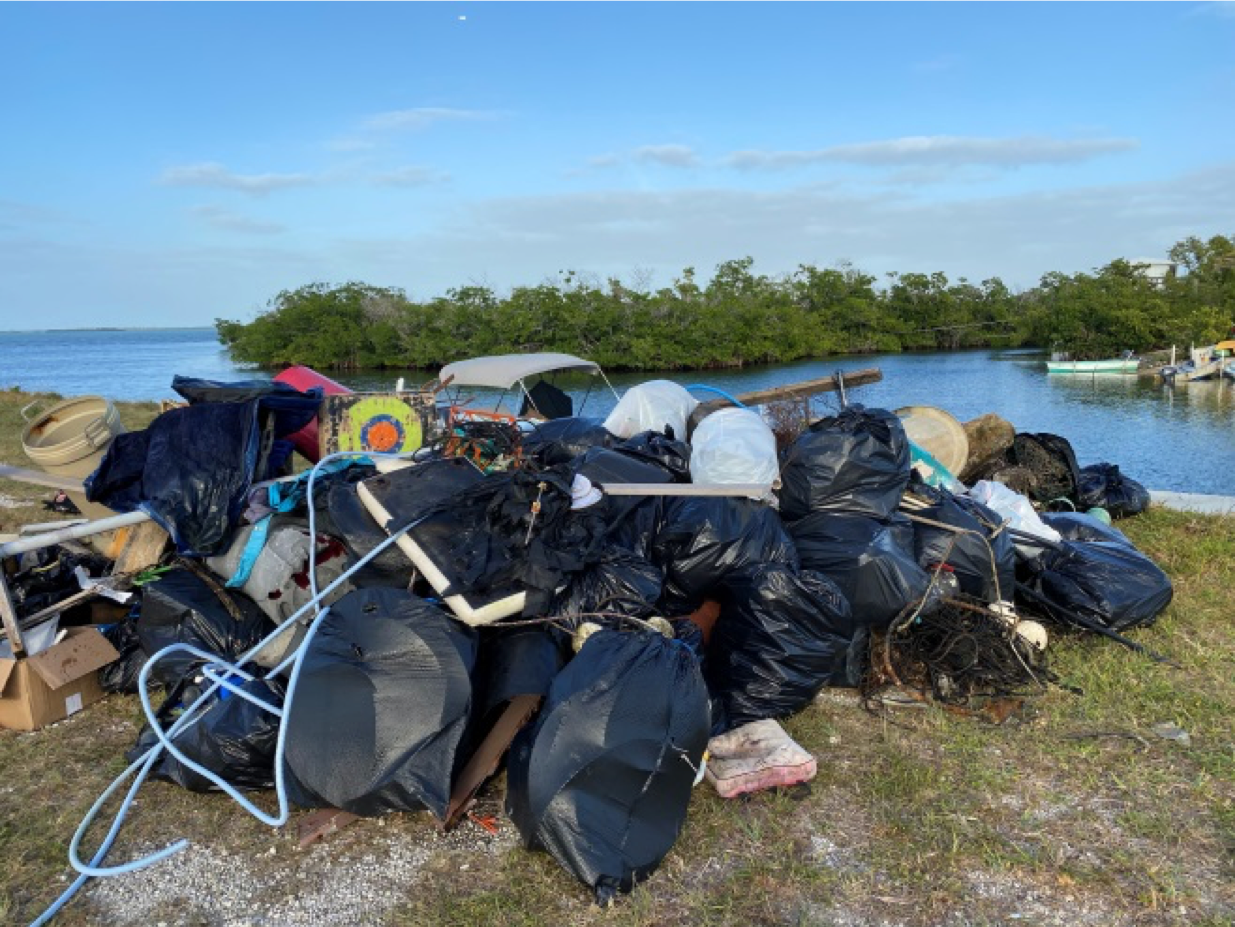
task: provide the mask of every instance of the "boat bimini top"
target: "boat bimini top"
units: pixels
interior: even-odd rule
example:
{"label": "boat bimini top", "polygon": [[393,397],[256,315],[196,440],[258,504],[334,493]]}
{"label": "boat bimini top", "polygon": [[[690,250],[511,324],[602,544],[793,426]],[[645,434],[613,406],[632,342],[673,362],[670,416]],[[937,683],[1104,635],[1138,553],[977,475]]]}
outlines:
{"label": "boat bimini top", "polygon": [[450,363],[441,369],[438,379],[442,386],[458,390],[464,387],[482,387],[501,390],[503,395],[517,386],[526,407],[539,413],[535,397],[524,381],[528,378],[559,371],[578,371],[602,378],[616,399],[618,395],[597,363],[568,354],[548,352],[541,353],[498,355],[473,358]]}

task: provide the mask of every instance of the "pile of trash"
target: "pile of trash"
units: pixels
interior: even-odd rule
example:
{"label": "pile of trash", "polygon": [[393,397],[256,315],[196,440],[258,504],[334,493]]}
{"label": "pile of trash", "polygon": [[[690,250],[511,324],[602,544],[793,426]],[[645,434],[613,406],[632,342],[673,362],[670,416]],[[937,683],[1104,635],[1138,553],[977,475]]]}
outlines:
{"label": "pile of trash", "polygon": [[[1113,637],[1153,621],[1172,599],[1170,579],[1108,522],[1144,509],[1148,494],[1109,463],[1080,468],[1064,438],[1022,433],[984,444],[956,475],[913,441],[897,413],[853,404],[810,424],[781,453],[764,417],[751,408],[726,408],[692,421],[698,403],[678,385],[660,380],[630,389],[607,420],[560,418],[517,430],[498,467],[482,468],[447,439],[398,458],[355,452],[335,454],[293,477],[290,438],[313,420],[321,396],[277,384],[218,384],[177,380],[189,404],[164,412],[145,431],[118,435],[86,484],[88,499],[118,512],[143,512],[169,533],[172,550],[142,572],[125,616],[107,631],[120,657],[102,670],[108,690],[140,693],[150,721],[130,753],[130,777],[152,775],[195,791],[225,791],[266,823],[284,824],[293,808],[335,808],[363,816],[426,810],[447,827],[458,824],[505,755],[507,812],[527,847],[548,852],[605,903],[650,876],[670,850],[686,818],[692,788],[705,781],[726,797],[810,781],[817,761],[779,726],[828,686],[861,687],[870,704],[890,705],[889,691],[998,719],[1051,683],[1047,633],[1074,627]],[[20,618],[46,606],[49,557],[74,564],[64,550],[22,555],[9,579]],[[252,790],[274,790],[279,811],[271,815],[246,797]],[[151,683],[165,688],[160,706],[151,701]]]}

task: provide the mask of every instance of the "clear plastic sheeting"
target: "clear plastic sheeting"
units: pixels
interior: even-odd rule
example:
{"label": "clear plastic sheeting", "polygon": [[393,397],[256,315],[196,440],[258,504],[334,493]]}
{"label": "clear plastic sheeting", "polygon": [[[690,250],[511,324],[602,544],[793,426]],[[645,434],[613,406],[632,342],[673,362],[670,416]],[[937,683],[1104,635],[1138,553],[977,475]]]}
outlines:
{"label": "clear plastic sheeting", "polygon": [[682,385],[666,380],[654,380],[636,386],[627,391],[604,422],[604,428],[615,436],[624,439],[651,430],[681,440],[686,440],[688,420],[698,403]]}
{"label": "clear plastic sheeting", "polygon": [[728,408],[716,411],[702,420],[692,435],[690,465],[692,483],[709,485],[756,484],[771,488],[780,477],[775,435],[760,414],[748,409]]}
{"label": "clear plastic sheeting", "polygon": [[[998,482],[982,480],[976,483],[968,490],[968,495],[994,512],[1014,529],[1055,544],[1062,540],[1060,533],[1043,521],[1028,498]],[[1025,556],[1036,556],[1042,546],[1017,541],[1017,550]]]}

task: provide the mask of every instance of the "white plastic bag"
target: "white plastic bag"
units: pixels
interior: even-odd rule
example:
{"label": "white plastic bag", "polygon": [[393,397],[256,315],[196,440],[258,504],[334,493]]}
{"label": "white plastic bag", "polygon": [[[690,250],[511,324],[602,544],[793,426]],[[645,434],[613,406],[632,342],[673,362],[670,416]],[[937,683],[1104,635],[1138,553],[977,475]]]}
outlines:
{"label": "white plastic bag", "polygon": [[606,430],[623,439],[651,430],[667,434],[671,428],[673,439],[687,441],[687,422],[698,403],[682,385],[667,380],[654,380],[632,387],[623,396],[603,424]]}
{"label": "white plastic bag", "polygon": [[[1012,528],[1054,543],[1058,543],[1063,539],[1060,534],[1042,521],[1027,498],[1000,483],[991,481],[979,481],[969,488],[968,495],[1009,521]],[[1017,541],[1018,550],[1030,558],[1041,553],[1042,548],[1029,543]]]}
{"label": "white plastic bag", "polygon": [[692,483],[711,485],[756,484],[770,489],[779,476],[776,440],[772,430],[759,414],[748,409],[726,408],[712,413],[700,422],[692,436],[690,466]]}

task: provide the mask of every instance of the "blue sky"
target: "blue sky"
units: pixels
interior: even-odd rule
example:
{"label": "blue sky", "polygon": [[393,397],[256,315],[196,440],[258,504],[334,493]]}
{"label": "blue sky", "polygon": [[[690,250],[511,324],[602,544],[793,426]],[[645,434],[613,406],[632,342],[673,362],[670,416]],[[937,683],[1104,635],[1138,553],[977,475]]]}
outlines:
{"label": "blue sky", "polygon": [[505,289],[555,278],[566,269],[665,286],[687,265],[706,278],[719,261],[748,255],[769,275],[847,260],[870,273],[925,270],[1031,287],[1044,272],[1089,270],[1116,257],[1158,257],[1185,235],[1235,234],[1235,3],[688,3],[0,4],[0,329],[209,324],[215,317],[250,318],[279,291],[317,281],[361,280],[427,298],[472,282]]}

